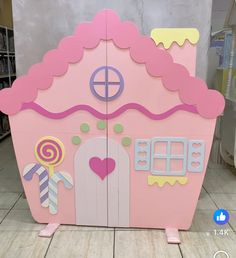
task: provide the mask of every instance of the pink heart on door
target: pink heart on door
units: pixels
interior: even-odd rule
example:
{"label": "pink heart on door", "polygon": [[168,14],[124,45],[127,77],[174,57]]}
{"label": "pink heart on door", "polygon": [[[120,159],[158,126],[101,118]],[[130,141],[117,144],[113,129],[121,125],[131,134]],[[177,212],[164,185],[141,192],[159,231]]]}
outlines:
{"label": "pink heart on door", "polygon": [[111,158],[106,158],[102,160],[98,157],[92,157],[91,159],[90,157],[89,163],[90,167],[94,173],[96,173],[102,180],[115,169],[115,160]]}

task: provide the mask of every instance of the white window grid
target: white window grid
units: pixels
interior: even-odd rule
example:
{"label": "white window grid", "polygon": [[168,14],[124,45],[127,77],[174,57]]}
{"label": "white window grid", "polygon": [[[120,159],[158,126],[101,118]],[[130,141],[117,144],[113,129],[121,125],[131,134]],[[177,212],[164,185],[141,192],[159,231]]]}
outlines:
{"label": "white window grid", "polygon": [[[186,174],[187,158],[187,140],[184,138],[154,138],[152,139],[151,150],[151,172],[153,175],[166,176],[183,176]],[[171,144],[174,143],[182,143],[183,145],[183,154],[175,155],[171,153]],[[171,160],[182,160],[183,167],[182,170],[178,171],[172,171],[170,170],[170,166]],[[165,159],[166,163],[166,170],[164,171],[155,169],[155,159]],[[154,153],[155,151],[155,144],[158,143],[166,143],[167,149],[165,154]]]}

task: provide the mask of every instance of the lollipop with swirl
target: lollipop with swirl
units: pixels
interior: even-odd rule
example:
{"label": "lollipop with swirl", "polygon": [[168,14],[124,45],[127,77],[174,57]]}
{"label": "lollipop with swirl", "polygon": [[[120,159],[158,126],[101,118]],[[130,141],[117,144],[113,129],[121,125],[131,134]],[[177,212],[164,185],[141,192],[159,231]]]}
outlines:
{"label": "lollipop with swirl", "polygon": [[50,136],[46,136],[46,137],[41,138],[37,143],[35,147],[35,155],[37,159],[40,163],[41,164],[47,167],[49,172],[49,177],[52,177],[54,173],[54,167],[59,165],[64,159],[65,151],[63,143],[58,139],[54,137]]}

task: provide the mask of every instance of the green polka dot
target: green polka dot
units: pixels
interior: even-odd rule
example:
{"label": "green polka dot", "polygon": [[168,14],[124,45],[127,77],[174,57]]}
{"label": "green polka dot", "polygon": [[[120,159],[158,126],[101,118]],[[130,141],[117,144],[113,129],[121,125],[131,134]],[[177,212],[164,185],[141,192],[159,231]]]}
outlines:
{"label": "green polka dot", "polygon": [[83,123],[82,125],[81,123],[80,130],[84,133],[90,132],[89,131],[90,129],[88,124],[87,123]]}
{"label": "green polka dot", "polygon": [[120,124],[116,124],[114,127],[114,128],[115,133],[119,133],[118,134],[123,132],[123,126]]}
{"label": "green polka dot", "polygon": [[122,145],[125,146],[129,146],[132,142],[131,138],[129,137],[126,137],[122,138]]}
{"label": "green polka dot", "polygon": [[101,120],[97,122],[97,128],[100,130],[104,130],[106,127],[106,121],[102,120]]}
{"label": "green polka dot", "polygon": [[81,138],[78,136],[73,136],[72,139],[72,143],[76,145],[79,145],[81,142]]}

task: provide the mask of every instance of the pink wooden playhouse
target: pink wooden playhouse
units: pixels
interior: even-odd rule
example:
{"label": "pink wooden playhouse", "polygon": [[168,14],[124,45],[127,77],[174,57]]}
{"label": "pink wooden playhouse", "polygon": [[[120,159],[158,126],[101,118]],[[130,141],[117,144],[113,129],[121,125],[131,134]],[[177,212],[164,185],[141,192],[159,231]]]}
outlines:
{"label": "pink wooden playhouse", "polygon": [[83,23],[77,27],[74,35],[62,39],[57,48],[46,53],[41,63],[33,65],[25,76],[18,77],[11,89],[5,89],[0,92],[0,110],[9,115],[15,152],[22,181],[32,215],[37,222],[50,224],[41,234],[51,233],[60,224],[67,224],[120,227],[165,228],[169,242],[178,242],[178,229],[187,230],[191,224],[205,174],[213,137],[216,119],[222,112],[224,107],[224,99],[217,91],[209,90],[203,81],[195,77],[196,44],[200,35],[196,29],[154,29],[150,37],[140,35],[136,26],[128,21],[122,22],[112,10],[105,10],[98,13],[91,23]]}

